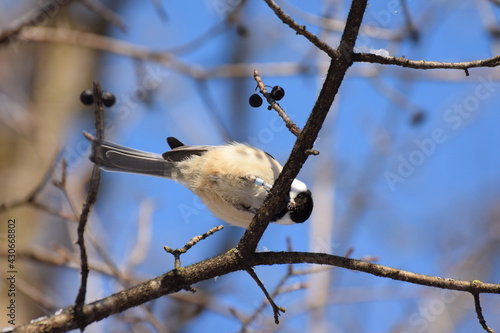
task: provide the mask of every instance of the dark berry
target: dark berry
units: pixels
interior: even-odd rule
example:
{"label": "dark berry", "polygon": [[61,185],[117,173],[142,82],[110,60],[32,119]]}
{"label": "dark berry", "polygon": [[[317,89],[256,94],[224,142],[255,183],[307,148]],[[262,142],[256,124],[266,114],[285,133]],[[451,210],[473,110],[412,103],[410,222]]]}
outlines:
{"label": "dark berry", "polygon": [[239,36],[244,37],[248,37],[249,32],[246,26],[240,24],[236,26],[236,32],[237,32]]}
{"label": "dark berry", "polygon": [[272,88],[271,95],[276,101],[282,100],[281,99],[284,97],[285,93],[283,88],[279,86],[275,86]]}
{"label": "dark berry", "polygon": [[109,107],[113,106],[114,105],[116,101],[116,97],[112,93],[105,91],[103,91],[102,94],[102,99],[104,106]]}
{"label": "dark berry", "polygon": [[256,108],[261,106],[263,102],[262,97],[257,94],[252,94],[249,99],[249,103],[252,107]]}
{"label": "dark berry", "polygon": [[92,105],[94,101],[93,96],[93,91],[91,90],[84,90],[80,95],[80,100],[82,104],[87,105]]}
{"label": "dark berry", "polygon": [[417,125],[423,123],[425,119],[425,113],[422,111],[418,111],[413,114],[412,114],[411,118],[411,122],[413,125]]}

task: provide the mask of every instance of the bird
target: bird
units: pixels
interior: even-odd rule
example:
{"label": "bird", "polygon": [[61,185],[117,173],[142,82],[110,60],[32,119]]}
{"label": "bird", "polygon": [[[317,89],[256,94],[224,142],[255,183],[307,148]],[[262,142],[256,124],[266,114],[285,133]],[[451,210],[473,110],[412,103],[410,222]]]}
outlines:
{"label": "bird", "polygon": [[[269,154],[248,144],[233,142],[222,145],[214,145],[194,146],[186,145],[174,137],[168,137],[167,142],[171,149],[163,154],[141,151],[105,141],[98,143],[94,137],[86,133],[86,137],[93,142],[90,160],[103,170],[107,171],[122,172],[162,177],[176,181],[195,193],[216,217],[234,226],[248,228],[255,214],[264,201],[282,169],[282,165]],[[302,181],[294,178],[289,193],[283,200],[278,212],[270,221],[279,224],[288,225],[305,222],[311,215],[313,208],[312,193]]]}

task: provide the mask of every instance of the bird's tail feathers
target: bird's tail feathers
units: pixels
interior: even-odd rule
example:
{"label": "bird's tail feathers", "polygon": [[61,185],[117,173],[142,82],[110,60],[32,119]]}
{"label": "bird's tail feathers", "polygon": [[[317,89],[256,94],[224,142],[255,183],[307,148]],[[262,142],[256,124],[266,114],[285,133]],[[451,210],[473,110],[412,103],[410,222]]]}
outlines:
{"label": "bird's tail feathers", "polygon": [[[111,171],[132,173],[156,176],[161,177],[171,178],[174,163],[164,159],[162,155],[133,149],[105,141],[100,144],[93,144],[90,160],[106,171]],[[94,138],[89,139],[95,143]]]}

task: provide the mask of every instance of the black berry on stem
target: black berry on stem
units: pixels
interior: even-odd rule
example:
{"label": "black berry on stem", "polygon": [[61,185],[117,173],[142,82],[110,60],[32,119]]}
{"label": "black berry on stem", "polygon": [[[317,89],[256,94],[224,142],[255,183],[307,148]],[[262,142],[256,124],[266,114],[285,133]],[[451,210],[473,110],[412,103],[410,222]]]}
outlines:
{"label": "black berry on stem", "polygon": [[103,91],[102,96],[102,98],[104,106],[109,107],[113,106],[114,105],[116,101],[116,97],[112,93],[105,91]]}
{"label": "black berry on stem", "polygon": [[283,88],[279,86],[275,86],[272,88],[271,95],[276,101],[278,101],[280,100],[284,97],[285,93]]}
{"label": "black berry on stem", "polygon": [[92,105],[94,101],[93,96],[93,91],[88,89],[83,91],[82,92],[80,95],[80,100],[82,104],[87,105]]}
{"label": "black berry on stem", "polygon": [[252,94],[249,99],[249,103],[252,107],[256,108],[261,106],[263,102],[262,98],[257,94]]}

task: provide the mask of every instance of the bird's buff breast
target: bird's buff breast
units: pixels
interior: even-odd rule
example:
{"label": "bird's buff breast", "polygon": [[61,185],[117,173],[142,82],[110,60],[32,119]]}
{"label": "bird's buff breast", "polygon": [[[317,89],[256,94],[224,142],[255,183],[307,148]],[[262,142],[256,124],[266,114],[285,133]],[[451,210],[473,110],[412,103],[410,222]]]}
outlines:
{"label": "bird's buff breast", "polygon": [[207,193],[211,190],[201,189],[199,191],[195,192],[201,199],[204,204],[209,208],[216,217],[225,221],[233,225],[246,228],[248,227],[253,218],[254,214],[247,211],[237,209],[232,205],[215,193]]}
{"label": "bird's buff breast", "polygon": [[[251,177],[259,177],[269,184],[273,184],[281,169],[281,165],[261,151],[254,148],[239,144],[234,144],[211,150],[201,156],[194,156],[187,161],[178,163],[178,177],[172,178],[181,182],[193,191],[213,213],[217,217],[233,225],[247,228],[252,220],[255,213],[266,197],[267,193],[264,188],[253,183]],[[260,163],[251,163],[256,160]]]}

